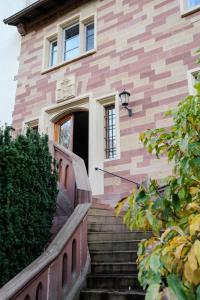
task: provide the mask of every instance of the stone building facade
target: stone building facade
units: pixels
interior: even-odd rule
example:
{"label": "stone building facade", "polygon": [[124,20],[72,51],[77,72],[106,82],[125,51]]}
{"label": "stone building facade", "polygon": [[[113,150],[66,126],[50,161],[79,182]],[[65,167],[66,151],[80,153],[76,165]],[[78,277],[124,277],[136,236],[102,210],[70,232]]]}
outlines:
{"label": "stone building facade", "polygon": [[[132,189],[131,183],[95,170],[97,167],[124,177],[140,182],[147,177],[160,178],[170,174],[170,167],[164,157],[159,161],[150,156],[139,141],[139,133],[149,128],[170,126],[173,121],[169,118],[163,118],[163,112],[176,107],[179,101],[187,95],[188,91],[193,92],[192,85],[195,78],[195,73],[198,69],[195,62],[197,57],[196,51],[200,45],[200,0],[104,0],[82,1],[55,1],[54,7],[50,0],[37,1],[16,16],[5,21],[9,24],[18,26],[22,39],[19,71],[17,77],[17,86],[15,107],[13,114],[13,125],[17,131],[25,130],[28,126],[37,128],[42,133],[48,133],[50,138],[59,142],[63,123],[69,132],[64,138],[71,150],[80,155],[83,147],[93,194],[119,194]],[[133,112],[132,117],[128,116],[127,111],[121,105],[118,94],[125,89],[131,94],[129,105]],[[87,112],[88,121],[80,121],[81,117],[77,112]],[[76,131],[77,136],[73,143],[76,147],[76,152],[71,145],[70,139]],[[113,139],[114,150],[108,155],[110,146],[108,138]],[[75,37],[71,46],[69,40]],[[73,123],[67,122],[73,117]],[[89,129],[82,130],[84,126]],[[68,52],[72,50],[72,55]]]}

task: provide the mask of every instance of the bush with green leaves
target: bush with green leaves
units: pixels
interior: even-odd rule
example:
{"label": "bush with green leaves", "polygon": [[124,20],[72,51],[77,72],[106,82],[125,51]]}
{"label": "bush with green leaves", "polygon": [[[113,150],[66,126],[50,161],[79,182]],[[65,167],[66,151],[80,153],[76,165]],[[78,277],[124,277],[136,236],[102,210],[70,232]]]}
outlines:
{"label": "bush with green leaves", "polygon": [[158,157],[166,155],[169,161],[173,163],[174,168],[171,176],[166,178],[163,182],[166,186],[164,193],[160,193],[157,180],[151,180],[148,186],[141,186],[137,191],[136,188],[130,196],[120,201],[116,207],[116,212],[118,215],[124,205],[128,201],[128,207],[125,211],[123,217],[124,221],[130,229],[153,230],[153,235],[150,239],[144,240],[140,243],[138,251],[138,266],[139,272],[138,277],[142,286],[146,291],[146,300],[200,300],[200,81],[195,84],[196,95],[189,96],[179,103],[178,108],[165,114],[173,116],[174,125],[169,129],[163,128],[148,130],[140,135],[140,139],[147,148],[150,153],[154,154]]}
{"label": "bush with green leaves", "polygon": [[47,136],[41,136],[37,133],[29,130],[26,135],[18,135],[15,139],[11,138],[11,128],[7,127],[4,129],[0,129],[0,286],[4,284],[30,263],[41,254],[51,235],[50,231],[56,206],[57,186],[57,172],[55,164],[49,152]]}

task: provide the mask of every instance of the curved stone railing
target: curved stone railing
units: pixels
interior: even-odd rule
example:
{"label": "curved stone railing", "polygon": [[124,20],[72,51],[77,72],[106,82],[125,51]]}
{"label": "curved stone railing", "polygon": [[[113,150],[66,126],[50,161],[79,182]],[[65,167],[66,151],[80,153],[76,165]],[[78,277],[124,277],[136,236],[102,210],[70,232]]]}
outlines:
{"label": "curved stone railing", "polygon": [[82,159],[70,151],[55,143],[50,143],[50,150],[52,154],[59,163],[59,193],[57,199],[57,209],[52,228],[53,240],[43,254],[23,270],[15,277],[0,289],[0,300],[70,300],[75,299],[79,291],[83,284],[90,265],[90,259],[88,250],[87,235],[87,213],[90,207],[91,197],[91,191],[88,177],[84,163]]}
{"label": "curved stone railing", "polygon": [[90,265],[90,260],[87,245],[87,213],[90,207],[89,203],[84,204],[79,204],[76,208],[73,213],[44,253],[37,259],[4,286],[0,291],[0,300],[9,300],[13,299],[18,300],[52,300],[75,299],[76,295],[79,291],[84,281]]}
{"label": "curved stone railing", "polygon": [[55,158],[58,163],[59,169],[59,191],[57,199],[57,208],[52,229],[53,237],[64,224],[78,204],[91,202],[91,190],[89,181],[85,165],[83,160],[72,152],[56,143],[50,143],[50,147],[52,154]]}

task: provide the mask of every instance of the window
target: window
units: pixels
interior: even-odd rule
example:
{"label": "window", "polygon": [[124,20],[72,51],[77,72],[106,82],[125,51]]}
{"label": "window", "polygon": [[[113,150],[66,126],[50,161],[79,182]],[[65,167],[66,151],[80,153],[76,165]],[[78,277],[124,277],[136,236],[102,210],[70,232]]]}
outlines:
{"label": "window", "polygon": [[36,119],[32,120],[28,122],[25,123],[25,130],[27,130],[29,128],[36,132],[39,132],[39,119]]}
{"label": "window", "polygon": [[49,36],[46,36],[44,40],[43,67],[42,73],[54,69],[53,67],[61,66],[68,63],[73,60],[78,59],[87,55],[94,53],[95,47],[95,36],[96,32],[95,19],[94,15],[92,15],[80,21],[80,16],[77,16],[64,22],[59,24],[57,32]]}
{"label": "window", "polygon": [[198,75],[199,73],[200,75],[200,69],[198,68],[194,68],[196,69],[190,70],[188,72],[188,77],[189,93],[192,95],[194,95],[196,92],[194,87],[195,83],[200,81],[199,79],[200,79]]}
{"label": "window", "polygon": [[59,144],[63,146],[68,149],[70,148],[71,137],[72,133],[72,119],[70,116],[68,119],[64,120],[64,121],[61,125],[60,123],[59,138]]}
{"label": "window", "polygon": [[180,0],[181,8],[181,12],[182,16],[186,16],[191,13],[195,12],[196,10],[200,9],[200,0]]}
{"label": "window", "polygon": [[69,60],[79,55],[80,50],[79,49],[80,44],[79,29],[79,24],[76,24],[68,28],[64,29],[64,61]]}
{"label": "window", "polygon": [[52,41],[50,42],[49,57],[49,65],[50,67],[56,65],[57,63],[57,40]]}
{"label": "window", "polygon": [[85,26],[85,45],[86,49],[84,50],[88,51],[94,49],[94,22],[91,23],[86,25]]}
{"label": "window", "polygon": [[116,158],[116,116],[115,105],[113,104],[105,107],[105,158],[110,159]]}
{"label": "window", "polygon": [[190,9],[194,7],[199,4],[200,4],[200,0],[187,0],[186,3],[188,9]]}

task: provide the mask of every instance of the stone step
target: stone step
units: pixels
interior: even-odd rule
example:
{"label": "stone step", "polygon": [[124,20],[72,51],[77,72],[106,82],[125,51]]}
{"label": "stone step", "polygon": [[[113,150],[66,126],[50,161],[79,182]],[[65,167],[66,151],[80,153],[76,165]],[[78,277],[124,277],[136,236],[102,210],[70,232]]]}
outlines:
{"label": "stone step", "polygon": [[99,289],[105,289],[103,288],[109,289],[113,289],[118,290],[122,289],[131,290],[137,289],[142,291],[142,288],[141,288],[137,278],[137,275],[131,275],[125,274],[127,275],[119,274],[95,274],[93,275],[89,275],[87,278],[87,288],[90,289],[94,289],[92,288]]}
{"label": "stone step", "polygon": [[89,213],[88,217],[88,221],[89,223],[104,224],[122,224],[123,226],[123,222],[122,218],[114,216],[115,215],[109,215],[111,216],[107,215],[106,216],[98,215],[90,215]]}
{"label": "stone step", "polygon": [[127,240],[123,241],[101,241],[89,242],[89,250],[91,251],[96,250],[100,251],[104,250],[108,250],[109,251],[114,249],[118,251],[125,250],[137,250],[138,248],[138,243],[141,241],[139,240]]}
{"label": "stone step", "polygon": [[106,289],[102,289],[94,290],[96,289],[92,289],[90,290],[85,290],[81,291],[80,298],[80,300],[142,300],[145,298],[145,294],[143,292],[131,290],[131,291],[124,290],[126,291],[120,290],[122,291],[113,291]]}
{"label": "stone step", "polygon": [[90,223],[89,222],[88,227],[89,232],[119,232],[127,231],[127,229],[126,225],[122,224],[100,224],[94,223]]}
{"label": "stone step", "polygon": [[121,262],[130,261],[135,262],[137,259],[137,251],[133,250],[129,250],[125,251],[90,251],[91,259],[92,262]]}
{"label": "stone step", "polygon": [[134,262],[106,262],[98,263],[94,262],[92,263],[91,264],[91,272],[94,274],[116,274],[134,274],[136,275],[138,271],[137,268],[137,264]]}
{"label": "stone step", "polygon": [[90,232],[89,230],[88,235],[88,240],[89,242],[100,241],[109,241],[113,240],[116,241],[121,240],[119,241],[132,240],[140,240],[148,238],[152,236],[152,232],[148,231],[149,232],[137,231],[132,231],[132,232],[125,230],[127,231],[119,232]]}
{"label": "stone step", "polygon": [[92,202],[92,207],[90,208],[103,209],[110,210],[112,209],[113,211],[114,207],[113,209],[109,204],[103,203],[97,199],[94,199],[93,197]]}
{"label": "stone step", "polygon": [[88,215],[104,216],[111,216],[116,217],[114,210],[114,209],[99,208],[91,207],[88,213]]}

